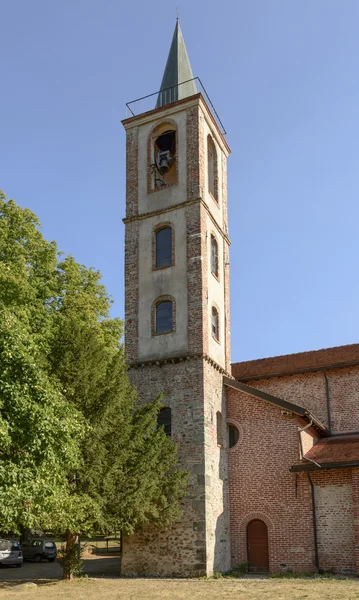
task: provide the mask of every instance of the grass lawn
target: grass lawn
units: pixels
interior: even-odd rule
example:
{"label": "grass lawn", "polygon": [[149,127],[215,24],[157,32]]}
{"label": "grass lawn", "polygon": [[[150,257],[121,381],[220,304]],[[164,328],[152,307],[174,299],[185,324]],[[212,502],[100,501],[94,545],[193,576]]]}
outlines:
{"label": "grass lawn", "polygon": [[39,600],[96,600],[103,598],[110,600],[207,600],[307,600],[350,600],[359,599],[359,582],[355,580],[301,579],[284,580],[268,579],[262,579],[176,580],[152,579],[81,579],[70,582],[59,581],[41,585],[33,589],[22,589],[15,586],[7,589],[1,586],[0,591],[0,598],[6,600],[10,599]]}

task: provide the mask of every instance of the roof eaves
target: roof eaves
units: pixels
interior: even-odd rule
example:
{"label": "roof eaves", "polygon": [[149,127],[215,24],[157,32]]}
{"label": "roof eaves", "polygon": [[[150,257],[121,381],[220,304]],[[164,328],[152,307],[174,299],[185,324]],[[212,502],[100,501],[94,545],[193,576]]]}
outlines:
{"label": "roof eaves", "polygon": [[295,464],[290,467],[290,472],[298,472],[324,469],[325,470],[331,469],[350,468],[354,468],[359,467],[359,461],[354,461],[333,462],[329,463],[320,463],[316,464],[311,462],[306,462]]}
{"label": "roof eaves", "polygon": [[287,401],[267,393],[225,376],[223,379],[224,385],[243,392],[247,394],[263,400],[282,409],[290,412],[309,421],[311,420],[313,425],[322,432],[326,432],[327,428],[308,410],[296,404]]}

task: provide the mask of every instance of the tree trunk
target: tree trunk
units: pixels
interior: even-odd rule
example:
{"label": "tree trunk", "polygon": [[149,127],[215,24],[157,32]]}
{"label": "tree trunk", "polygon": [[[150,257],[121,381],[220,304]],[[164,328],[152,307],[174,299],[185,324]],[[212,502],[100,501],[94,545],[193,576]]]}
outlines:
{"label": "tree trunk", "polygon": [[73,579],[72,560],[71,560],[74,553],[74,550],[78,540],[78,537],[76,533],[70,532],[68,529],[66,532],[66,540],[65,553],[63,561],[63,579]]}

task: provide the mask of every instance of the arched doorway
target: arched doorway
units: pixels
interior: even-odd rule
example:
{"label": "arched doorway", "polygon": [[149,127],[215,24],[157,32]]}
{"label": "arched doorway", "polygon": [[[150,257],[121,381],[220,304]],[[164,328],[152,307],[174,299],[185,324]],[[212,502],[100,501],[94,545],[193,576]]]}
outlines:
{"label": "arched doorway", "polygon": [[269,570],[268,532],[266,524],[262,520],[256,519],[250,522],[247,527],[247,553],[250,572],[268,572]]}

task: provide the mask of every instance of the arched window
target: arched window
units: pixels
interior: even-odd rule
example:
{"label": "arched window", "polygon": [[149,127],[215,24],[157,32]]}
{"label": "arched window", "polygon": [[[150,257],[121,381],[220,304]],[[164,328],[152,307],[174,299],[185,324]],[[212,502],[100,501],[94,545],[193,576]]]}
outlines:
{"label": "arched window", "polygon": [[211,136],[209,134],[207,137],[207,158],[208,180],[208,191],[218,203],[218,174],[217,157],[217,153],[215,145]]}
{"label": "arched window", "polygon": [[219,341],[219,314],[217,309],[213,306],[212,309],[212,336],[215,340]]}
{"label": "arched window", "polygon": [[158,428],[162,427],[163,426],[165,434],[170,437],[171,437],[171,408],[167,407],[162,407],[164,408],[161,408],[159,413],[157,417],[157,424]]}
{"label": "arched window", "polygon": [[155,128],[148,140],[151,158],[150,162],[148,176],[149,192],[155,190],[162,189],[170,185],[177,183],[177,132],[176,125],[171,123],[162,123]]}
{"label": "arched window", "polygon": [[216,414],[216,418],[217,438],[217,445],[222,446],[223,446],[223,419],[222,415],[220,411],[219,410]]}
{"label": "arched window", "polygon": [[155,333],[167,333],[171,332],[173,328],[172,307],[172,301],[164,301],[160,302],[156,305],[155,320]]}
{"label": "arched window", "polygon": [[234,425],[232,424],[228,424],[228,440],[229,448],[230,448],[234,447],[237,443],[239,439],[239,432],[238,428]]}
{"label": "arched window", "polygon": [[211,235],[211,273],[217,277],[218,278],[219,274],[219,270],[218,251],[218,244],[214,236],[215,235]]}
{"label": "arched window", "polygon": [[172,227],[163,227],[156,232],[155,237],[155,264],[156,268],[171,266],[173,261],[172,256]]}

